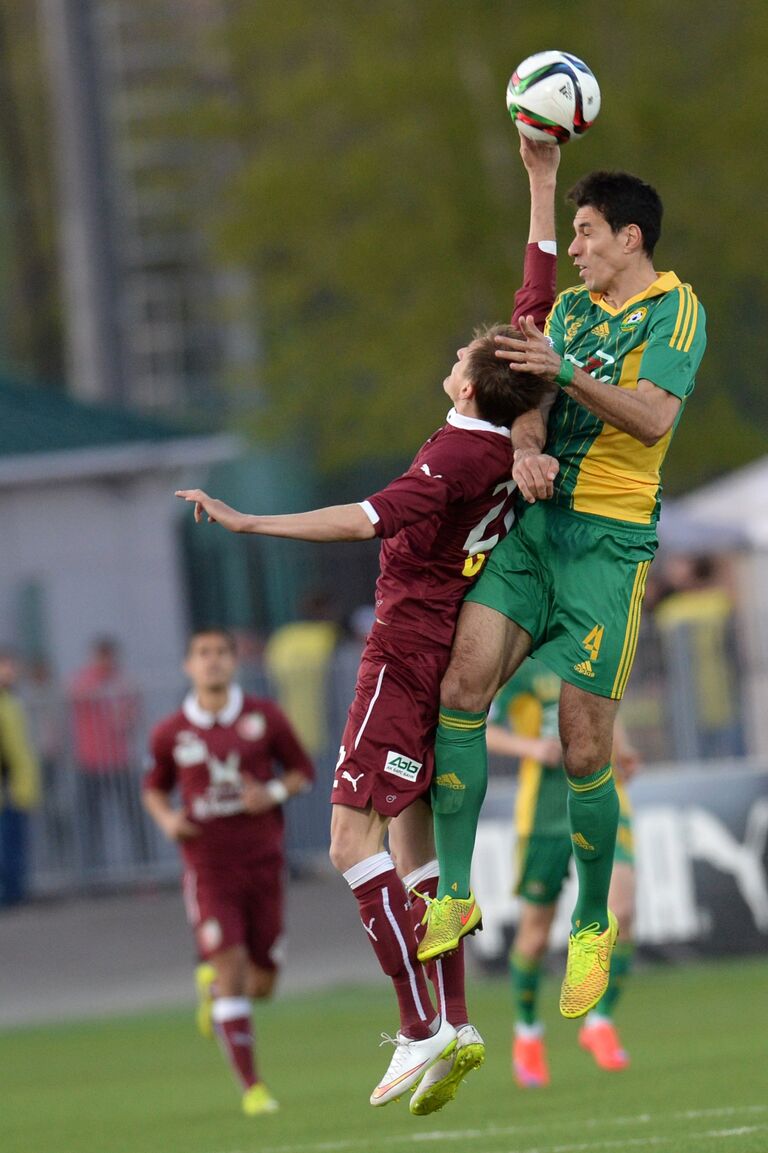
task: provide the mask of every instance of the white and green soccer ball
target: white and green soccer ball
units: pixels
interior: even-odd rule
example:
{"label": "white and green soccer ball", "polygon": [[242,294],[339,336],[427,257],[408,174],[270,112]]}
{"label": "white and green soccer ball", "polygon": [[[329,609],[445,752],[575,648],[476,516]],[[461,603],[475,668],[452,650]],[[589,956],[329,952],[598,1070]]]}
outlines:
{"label": "white and green soccer ball", "polygon": [[537,53],[523,60],[511,76],[506,93],[507,108],[520,133],[533,140],[562,144],[585,133],[589,129],[599,113],[601,102],[599,85],[593,73],[581,59],[569,53],[551,50]]}

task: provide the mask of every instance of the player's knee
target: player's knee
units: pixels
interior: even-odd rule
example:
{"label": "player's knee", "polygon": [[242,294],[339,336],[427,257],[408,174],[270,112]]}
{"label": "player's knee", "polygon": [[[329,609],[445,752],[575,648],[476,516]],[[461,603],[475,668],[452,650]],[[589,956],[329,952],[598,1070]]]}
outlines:
{"label": "player's knee", "polygon": [[563,761],[567,775],[574,777],[581,777],[590,775],[603,768],[610,759],[610,749],[601,748],[597,742],[590,740],[578,740],[563,745]]}
{"label": "player's knee", "polygon": [[440,701],[442,706],[446,708],[468,712],[480,712],[487,708],[490,698],[485,686],[478,683],[475,677],[458,662],[452,661],[447,670],[441,683]]}
{"label": "player's knee", "polygon": [[274,992],[276,975],[271,972],[259,971],[250,973],[248,994],[251,999],[258,1000],[266,1000],[271,998]]}
{"label": "player's knee", "polygon": [[329,856],[333,866],[339,873],[344,873],[360,860],[360,847],[356,839],[349,830],[341,828],[332,832]]}

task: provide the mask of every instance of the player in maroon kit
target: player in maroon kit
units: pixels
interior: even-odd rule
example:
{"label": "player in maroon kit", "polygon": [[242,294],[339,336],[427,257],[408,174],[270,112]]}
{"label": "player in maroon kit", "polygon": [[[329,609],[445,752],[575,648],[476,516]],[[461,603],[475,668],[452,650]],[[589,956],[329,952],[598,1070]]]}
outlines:
{"label": "player in maroon kit", "polygon": [[[311,787],[313,766],[280,709],[271,701],[245,695],[234,679],[237,667],[234,640],[224,629],[210,628],[191,635],[183,668],[192,686],[179,711],[157,724],[151,736],[151,764],[144,781],[144,806],[163,832],[179,844],[184,863],[184,898],[199,952],[214,981],[203,981],[201,992],[212,997],[210,1012],[218,1038],[244,1088],[243,1111],[250,1115],[273,1112],[279,1107],[257,1074],[252,1038],[250,998],[267,998],[273,990],[277,968],[276,950],[283,927],[284,822],[282,806],[291,797]],[[169,794],[178,787],[182,807],[172,807]],[[282,767],[281,775],[274,774],[275,763]]]}
{"label": "player in maroon kit", "polygon": [[[400,1008],[400,1025],[390,1066],[370,1097],[372,1105],[384,1105],[420,1082],[409,1104],[413,1114],[430,1113],[451,1100],[462,1077],[484,1059],[483,1039],[467,1019],[462,948],[427,970],[437,993],[439,1013],[432,1007],[424,971],[416,959],[417,928],[426,899],[436,895],[437,873],[428,803],[439,692],[461,603],[490,551],[511,525],[513,492],[510,428],[517,416],[540,405],[544,391],[525,388],[522,373],[499,372],[493,328],[462,348],[443,388],[454,404],[446,424],[423,445],[406,473],[363,502],[284,516],[254,516],[241,513],[199,490],[181,490],[177,496],[194,503],[197,522],[206,517],[232,531],[316,541],[382,538],[380,575],[376,589],[376,620],[362,657],[355,694],[342,740],[332,791],[331,858],[357,898],[361,920],[384,973],[391,977]],[[559,159],[558,149],[522,140],[521,151],[531,185],[531,222],[523,288],[516,295],[515,315],[546,316],[555,296],[554,179]],[[388,828],[391,854],[384,847]]]}

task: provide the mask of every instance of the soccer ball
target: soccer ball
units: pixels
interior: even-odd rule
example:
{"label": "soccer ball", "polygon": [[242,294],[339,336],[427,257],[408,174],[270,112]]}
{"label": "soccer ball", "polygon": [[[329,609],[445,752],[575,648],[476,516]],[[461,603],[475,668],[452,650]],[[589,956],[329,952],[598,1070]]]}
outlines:
{"label": "soccer ball", "polygon": [[520,133],[533,140],[562,144],[588,130],[599,113],[601,101],[600,91],[596,78],[583,61],[571,54],[558,51],[544,51],[526,58],[513,72],[506,91],[506,99],[508,110]]}

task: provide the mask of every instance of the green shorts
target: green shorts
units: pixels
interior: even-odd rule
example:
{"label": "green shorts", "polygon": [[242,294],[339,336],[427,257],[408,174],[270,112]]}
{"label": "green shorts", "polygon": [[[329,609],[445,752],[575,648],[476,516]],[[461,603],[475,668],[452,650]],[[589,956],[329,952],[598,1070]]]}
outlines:
{"label": "green shorts", "polygon": [[571,842],[568,836],[553,837],[535,835],[517,840],[517,880],[514,892],[526,901],[535,904],[547,905],[556,903],[569,872],[571,856]]}
{"label": "green shorts", "polygon": [[476,585],[465,599],[493,608],[519,625],[533,637],[533,655],[562,679],[598,696],[621,700],[634,662],[647,572],[657,546],[654,529],[635,531],[602,518],[571,512],[546,501],[524,507],[509,534],[494,550]]}

